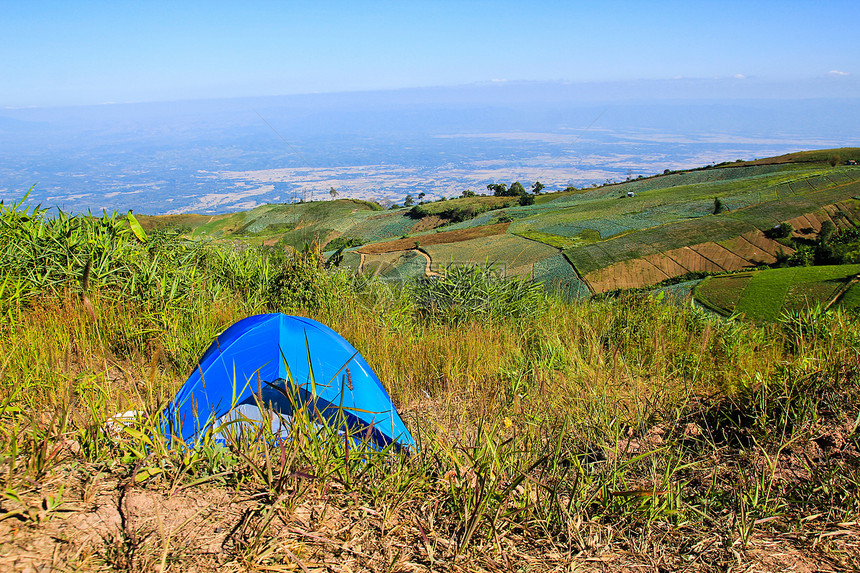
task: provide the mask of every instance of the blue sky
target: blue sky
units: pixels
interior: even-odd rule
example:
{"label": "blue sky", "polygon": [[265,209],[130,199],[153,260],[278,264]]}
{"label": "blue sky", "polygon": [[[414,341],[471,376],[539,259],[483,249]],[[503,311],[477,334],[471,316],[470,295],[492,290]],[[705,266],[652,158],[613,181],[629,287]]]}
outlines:
{"label": "blue sky", "polygon": [[185,0],[181,2],[0,1],[0,107],[69,105],[385,89],[521,80],[585,82],[685,78],[793,82],[823,79],[856,83],[860,75],[860,11],[855,0],[766,1],[656,1],[645,2],[506,1],[478,2],[439,0],[428,2],[399,1],[231,2]]}

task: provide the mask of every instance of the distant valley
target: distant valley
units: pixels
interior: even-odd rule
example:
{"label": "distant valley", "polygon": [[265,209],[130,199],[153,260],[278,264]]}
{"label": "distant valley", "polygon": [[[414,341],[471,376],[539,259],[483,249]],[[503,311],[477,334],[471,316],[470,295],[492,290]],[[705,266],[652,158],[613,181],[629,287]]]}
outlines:
{"label": "distant valley", "polygon": [[148,214],[187,213],[216,214],[250,209],[265,204],[329,199],[332,187],[340,197],[379,201],[382,205],[402,204],[407,194],[424,193],[428,199],[459,196],[464,190],[484,191],[487,184],[504,181],[541,182],[550,190],[597,185],[712,163],[772,156],[806,149],[860,145],[860,123],[858,99],[760,100],[705,100],[605,99],[570,86],[540,84],[521,86],[477,86],[458,88],[146,104],[121,104],[73,108],[0,110],[0,198],[9,201],[20,197],[34,184],[31,200],[72,212],[127,210]]}

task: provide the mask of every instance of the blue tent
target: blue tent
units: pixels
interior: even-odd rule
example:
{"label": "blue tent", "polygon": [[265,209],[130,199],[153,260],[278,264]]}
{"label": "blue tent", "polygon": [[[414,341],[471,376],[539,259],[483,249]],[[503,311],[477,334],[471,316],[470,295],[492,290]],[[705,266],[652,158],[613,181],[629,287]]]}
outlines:
{"label": "blue tent", "polygon": [[348,426],[353,435],[367,436],[377,448],[393,444],[398,448],[415,449],[415,443],[375,373],[355,348],[333,330],[315,320],[276,313],[252,316],[235,323],[219,335],[199,360],[197,367],[165,410],[164,432],[169,441],[174,437],[190,443],[205,430],[220,422],[234,420],[262,405],[274,411],[273,429],[285,433],[289,430],[275,422],[292,419],[295,407],[309,408],[312,420],[334,424],[342,431]]}

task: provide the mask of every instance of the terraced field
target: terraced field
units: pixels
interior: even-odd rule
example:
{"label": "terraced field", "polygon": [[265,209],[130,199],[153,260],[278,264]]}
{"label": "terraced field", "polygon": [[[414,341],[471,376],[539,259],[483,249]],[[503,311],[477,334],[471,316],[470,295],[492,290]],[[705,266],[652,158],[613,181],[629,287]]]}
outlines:
{"label": "terraced field", "polygon": [[860,271],[860,265],[839,265],[831,266],[782,268],[706,278],[694,290],[695,297],[705,305],[724,314],[740,313],[754,321],[775,321],[782,312],[802,309],[817,305],[842,304],[845,308],[852,309],[860,307],[860,290],[855,279]]}
{"label": "terraced field", "polygon": [[507,223],[498,224],[466,229],[431,233],[390,241],[366,245],[360,248],[360,252],[368,254],[408,250],[418,245],[424,246],[446,244],[459,244],[466,241],[496,235],[504,235],[508,227]]}
{"label": "terraced field", "polygon": [[361,267],[361,272],[368,275],[380,277],[387,280],[400,281],[424,276],[427,264],[425,257],[415,250],[408,251],[398,251],[375,254],[364,255],[364,261]]}
{"label": "terraced field", "polygon": [[535,264],[560,254],[558,249],[511,234],[495,234],[495,235],[456,242],[441,243],[423,247],[433,260],[435,270],[440,266],[452,264],[481,264],[488,263],[501,266],[507,276],[533,274]]}
{"label": "terraced field", "polygon": [[[790,221],[795,229],[795,236],[808,237],[816,236],[824,219],[844,227],[859,218],[860,204],[850,196],[860,193],[860,183],[854,183],[813,193],[823,201],[843,198],[840,202],[826,205],[827,209],[815,204],[808,196],[795,203],[771,202],[755,206],[753,214],[741,210],[700,219],[681,221],[630,233],[617,238],[565,250],[567,256],[595,292],[645,286],[689,272],[712,272],[731,271],[775,262],[778,256],[789,256],[794,250],[765,237],[763,231],[781,222]],[[650,269],[646,263],[659,267],[666,276]]]}
{"label": "terraced field", "polygon": [[[714,166],[573,191],[539,195],[533,205],[519,206],[515,199],[479,196],[425,204],[411,212],[406,209],[384,210],[376,204],[348,199],[290,205],[267,205],[242,213],[207,218],[194,215],[140,219],[145,228],[178,228],[196,237],[298,247],[314,239],[324,244],[340,236],[363,244],[355,253],[347,254],[343,264],[357,270],[397,280],[415,276],[450,263],[467,264],[499,263],[510,274],[532,274],[535,280],[576,297],[613,290],[645,287],[692,273],[721,273],[772,264],[793,254],[792,242],[767,239],[764,232],[785,221],[793,226],[793,238],[812,244],[824,223],[830,220],[837,229],[860,227],[860,179],[860,166],[830,165],[831,149],[774,158]],[[860,149],[840,149],[841,157],[860,159]],[[726,210],[714,215],[716,197]]]}
{"label": "terraced field", "polygon": [[576,273],[572,266],[562,254],[557,254],[536,262],[533,266],[532,276],[533,280],[543,283],[548,290],[561,295],[570,300],[579,300],[588,298],[592,295],[587,286]]}

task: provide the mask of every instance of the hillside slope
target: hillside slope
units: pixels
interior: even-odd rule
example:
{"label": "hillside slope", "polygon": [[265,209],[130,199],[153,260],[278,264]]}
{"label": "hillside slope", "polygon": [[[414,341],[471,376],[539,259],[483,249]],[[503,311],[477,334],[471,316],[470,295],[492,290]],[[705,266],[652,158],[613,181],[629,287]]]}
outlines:
{"label": "hillside slope", "polygon": [[447,264],[498,264],[508,274],[527,274],[552,286],[581,296],[613,290],[645,287],[692,273],[732,271],[771,263],[794,252],[790,246],[765,237],[765,231],[788,221],[795,230],[795,237],[813,239],[827,220],[837,228],[860,227],[860,166],[849,164],[860,160],[860,148],[844,148],[804,152],[746,162],[741,161],[589,188],[539,195],[534,204],[522,206],[509,198],[475,196],[386,211],[374,203],[348,199],[285,205],[267,205],[245,212],[207,218],[200,216],[140,217],[145,228],[175,227],[193,237],[297,247],[316,239],[322,246],[341,237],[341,244],[362,246],[343,263],[394,280],[430,272]]}

